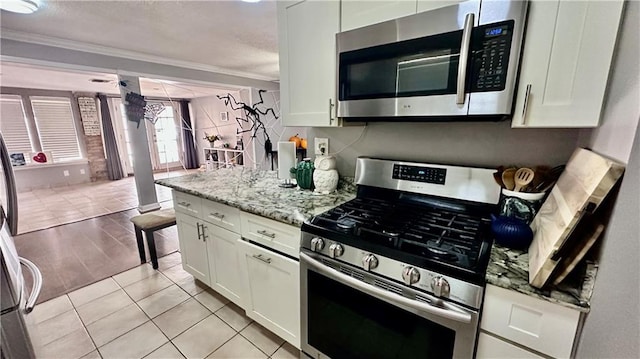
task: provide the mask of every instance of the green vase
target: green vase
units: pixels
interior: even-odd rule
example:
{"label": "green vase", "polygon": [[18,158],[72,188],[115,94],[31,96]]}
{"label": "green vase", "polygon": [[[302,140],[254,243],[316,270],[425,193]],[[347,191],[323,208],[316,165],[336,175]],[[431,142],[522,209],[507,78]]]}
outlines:
{"label": "green vase", "polygon": [[313,177],[314,167],[312,162],[310,158],[305,158],[304,161],[299,163],[295,169],[295,173],[296,179],[298,186],[302,189],[308,189],[313,190],[314,186],[313,181]]}

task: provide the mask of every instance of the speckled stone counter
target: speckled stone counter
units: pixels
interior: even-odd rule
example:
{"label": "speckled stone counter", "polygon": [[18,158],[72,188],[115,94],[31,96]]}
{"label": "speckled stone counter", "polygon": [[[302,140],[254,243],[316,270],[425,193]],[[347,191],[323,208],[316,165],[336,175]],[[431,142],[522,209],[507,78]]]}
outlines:
{"label": "speckled stone counter", "polygon": [[529,256],[527,252],[506,248],[494,243],[486,276],[487,283],[535,297],[587,313],[590,308],[590,300],[597,271],[597,265],[590,263],[579,267],[559,285],[549,289],[541,290],[530,286],[528,282],[529,266]]}
{"label": "speckled stone counter", "polygon": [[[240,168],[233,168],[200,173],[166,179],[156,180],[156,183],[173,189],[232,206],[247,212],[289,224],[300,226],[306,220],[355,197],[355,187],[351,181],[341,179],[337,192],[329,195],[315,195],[309,190],[287,189],[278,187],[279,182],[275,171],[262,171]],[[591,296],[597,267],[592,265],[567,278],[564,283],[552,290],[539,290],[528,285],[528,253],[505,248],[494,243],[486,277],[487,283],[535,297],[585,312],[589,311],[589,303]]]}
{"label": "speckled stone counter", "polygon": [[300,226],[306,220],[355,197],[355,186],[349,180],[341,180],[337,192],[327,195],[317,195],[309,190],[301,190],[294,188],[282,188],[278,186],[279,182],[276,171],[261,171],[243,168],[233,168],[231,169],[222,169],[166,179],[156,180],[155,183],[186,193],[232,206],[244,211],[289,224]]}

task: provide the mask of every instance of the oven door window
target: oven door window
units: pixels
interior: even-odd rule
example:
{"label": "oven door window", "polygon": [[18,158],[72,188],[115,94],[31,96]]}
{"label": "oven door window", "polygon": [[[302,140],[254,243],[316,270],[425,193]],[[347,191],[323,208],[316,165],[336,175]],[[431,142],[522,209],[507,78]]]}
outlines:
{"label": "oven door window", "polygon": [[455,94],[462,30],[443,34],[341,53],[339,60],[339,100],[349,100]]}
{"label": "oven door window", "polygon": [[435,323],[323,276],[313,271],[307,270],[308,306],[308,343],[316,349],[334,359],[345,358],[452,358],[455,339],[455,331]]}

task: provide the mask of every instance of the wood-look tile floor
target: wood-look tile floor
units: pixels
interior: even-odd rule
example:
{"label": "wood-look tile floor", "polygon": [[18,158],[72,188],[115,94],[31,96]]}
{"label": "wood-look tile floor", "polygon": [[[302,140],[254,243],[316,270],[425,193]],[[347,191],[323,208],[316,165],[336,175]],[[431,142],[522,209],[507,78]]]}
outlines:
{"label": "wood-look tile floor", "polygon": [[[14,237],[17,251],[20,256],[29,259],[38,266],[43,276],[43,286],[39,302],[53,298],[124,271],[140,264],[134,230],[129,218],[138,214],[136,209],[125,211],[27,233]],[[174,226],[155,232],[155,239],[158,256],[162,256],[179,250],[177,230]]]}
{"label": "wood-look tile floor", "polygon": [[277,336],[248,318],[243,310],[192,277],[182,270],[180,254],[177,252],[159,259],[159,271],[153,270],[149,264],[139,265],[127,271],[37,305],[33,313],[28,316],[29,330],[35,345],[38,358],[150,358],[270,358],[279,359],[300,357],[300,352]]}
{"label": "wood-look tile floor", "polygon": [[[130,177],[117,181],[101,182],[32,191],[19,194],[19,227],[21,234],[13,238],[19,255],[32,261],[38,266],[43,276],[43,286],[39,302],[53,298],[124,271],[140,264],[133,226],[130,221],[131,217],[137,215],[137,200],[134,178]],[[178,250],[177,230],[174,226],[156,232],[156,244],[159,257]],[[156,185],[157,194],[163,208],[172,207],[171,192],[168,188]],[[186,174],[185,171],[155,174],[156,178]],[[33,230],[39,226],[50,227],[45,229]],[[28,285],[32,279],[27,277]],[[25,234],[25,229],[32,229]]]}

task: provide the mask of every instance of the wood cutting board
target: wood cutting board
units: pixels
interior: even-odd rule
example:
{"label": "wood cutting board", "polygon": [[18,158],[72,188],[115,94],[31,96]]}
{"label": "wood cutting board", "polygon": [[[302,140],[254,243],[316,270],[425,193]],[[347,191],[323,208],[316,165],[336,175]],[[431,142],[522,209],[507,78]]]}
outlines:
{"label": "wood cutting board", "polygon": [[[531,228],[535,234],[529,249],[529,283],[534,287],[541,288],[548,283],[554,270],[564,258],[556,256],[561,250],[578,223],[585,213],[592,213],[598,207],[624,171],[624,166],[601,156],[589,150],[578,148],[572,155],[564,171],[531,224]],[[574,251],[564,249],[563,253],[570,253]]]}

